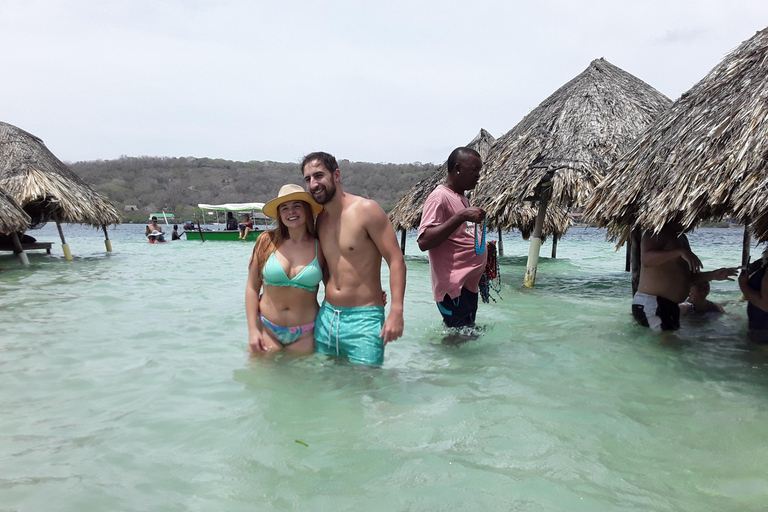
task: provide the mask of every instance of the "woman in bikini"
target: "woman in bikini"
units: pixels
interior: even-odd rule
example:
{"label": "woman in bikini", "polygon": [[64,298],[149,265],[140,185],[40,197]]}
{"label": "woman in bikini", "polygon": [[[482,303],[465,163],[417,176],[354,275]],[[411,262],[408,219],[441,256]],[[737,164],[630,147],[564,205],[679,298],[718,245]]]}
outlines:
{"label": "woman in bikini", "polygon": [[255,354],[278,351],[284,349],[294,353],[309,354],[314,352],[314,325],[318,310],[317,294],[318,286],[323,277],[325,263],[316,235],[314,217],[323,209],[301,186],[289,184],[281,187],[278,196],[263,207],[264,214],[277,220],[277,229],[264,232],[259,236],[250,262],[245,302],[249,334],[249,348]]}

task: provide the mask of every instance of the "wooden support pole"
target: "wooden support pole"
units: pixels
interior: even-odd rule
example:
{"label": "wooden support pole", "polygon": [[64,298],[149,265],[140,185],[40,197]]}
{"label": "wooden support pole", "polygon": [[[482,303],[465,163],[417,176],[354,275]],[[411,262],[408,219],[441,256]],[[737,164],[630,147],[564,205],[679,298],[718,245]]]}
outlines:
{"label": "wooden support pole", "polygon": [[553,242],[551,256],[554,260],[556,258],[557,248],[558,237],[557,234],[553,234]]}
{"label": "wooden support pole", "polygon": [[56,219],[56,223],[62,244],[62,248],[66,260],[72,260],[73,258],[71,254],[70,250],[65,240],[61,225],[58,219]]}
{"label": "wooden support pole", "polygon": [[633,297],[636,292],[639,284],[641,261],[641,247],[642,233],[641,228],[637,227],[632,230],[631,237],[632,240],[631,245],[631,270],[632,292]]}
{"label": "wooden support pole", "polygon": [[498,230],[498,256],[500,257],[504,256],[503,243],[501,227],[499,225]]}
{"label": "wooden support pole", "polygon": [[105,244],[107,252],[112,252],[112,248],[110,239],[109,238],[106,225],[102,225],[102,227],[105,237]]}
{"label": "wooden support pole", "polygon": [[631,236],[627,239],[626,244],[625,267],[625,272],[630,272],[631,268],[631,260],[632,242],[632,238]]}
{"label": "wooden support pole", "polygon": [[402,254],[405,255],[406,232],[406,231],[407,230],[403,229],[401,231],[401,238],[400,242],[401,250]]}
{"label": "wooden support pole", "polygon": [[27,254],[24,252],[17,232],[13,231],[11,236],[14,247],[14,253],[18,254],[18,256],[23,266],[29,266],[29,262]]}
{"label": "wooden support pole", "polygon": [[551,196],[551,184],[542,187],[542,192],[539,209],[535,223],[534,231],[531,240],[526,271],[524,279],[524,286],[528,288],[533,288],[535,284],[535,280],[542,241],[541,237],[543,230],[543,226],[548,202]]}
{"label": "wooden support pole", "polygon": [[[197,222],[198,226],[198,231],[200,235],[201,239],[201,240],[204,244],[205,240],[201,225],[201,221],[199,221]],[[203,222],[204,220],[204,213],[203,215]],[[197,215],[196,218],[197,220]]]}
{"label": "wooden support pole", "polygon": [[742,251],[742,267],[746,267],[748,265],[750,257],[750,251],[751,237],[748,230],[749,224],[749,217],[744,220],[744,229]]}

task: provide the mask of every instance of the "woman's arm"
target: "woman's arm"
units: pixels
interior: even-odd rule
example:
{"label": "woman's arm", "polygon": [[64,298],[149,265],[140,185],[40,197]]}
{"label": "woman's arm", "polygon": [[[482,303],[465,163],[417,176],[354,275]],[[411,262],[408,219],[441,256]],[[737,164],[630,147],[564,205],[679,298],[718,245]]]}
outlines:
{"label": "woman's arm", "polygon": [[260,319],[260,302],[259,293],[263,284],[263,279],[261,275],[261,262],[259,256],[259,248],[263,241],[261,236],[254,248],[252,257],[249,266],[249,270],[246,287],[245,300],[245,305],[249,337],[249,345],[252,352],[261,352],[265,351],[264,338],[263,330],[264,326]]}

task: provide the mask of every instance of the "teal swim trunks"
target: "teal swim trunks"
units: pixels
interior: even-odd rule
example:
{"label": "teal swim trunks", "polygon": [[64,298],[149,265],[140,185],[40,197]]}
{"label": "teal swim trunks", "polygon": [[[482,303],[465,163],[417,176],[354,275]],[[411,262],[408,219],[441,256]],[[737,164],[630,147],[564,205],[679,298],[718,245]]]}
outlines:
{"label": "teal swim trunks", "polygon": [[315,351],[321,354],[334,355],[348,358],[353,363],[375,366],[382,366],[384,357],[384,349],[383,340],[380,336],[384,321],[384,306],[344,307],[335,307],[323,301],[316,320],[314,333],[315,341]]}

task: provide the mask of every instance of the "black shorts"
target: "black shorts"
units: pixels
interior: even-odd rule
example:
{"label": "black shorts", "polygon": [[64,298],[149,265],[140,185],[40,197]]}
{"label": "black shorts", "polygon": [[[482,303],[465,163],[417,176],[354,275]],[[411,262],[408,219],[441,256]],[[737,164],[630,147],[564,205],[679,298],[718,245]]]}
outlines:
{"label": "black shorts", "polygon": [[460,296],[452,300],[447,293],[443,301],[436,304],[442,316],[444,322],[447,327],[455,327],[474,326],[478,304],[478,294],[470,291],[462,287]]}
{"label": "black shorts", "polygon": [[680,309],[678,304],[662,297],[637,292],[633,298],[632,313],[638,324],[645,327],[664,330],[676,330],[680,328]]}

